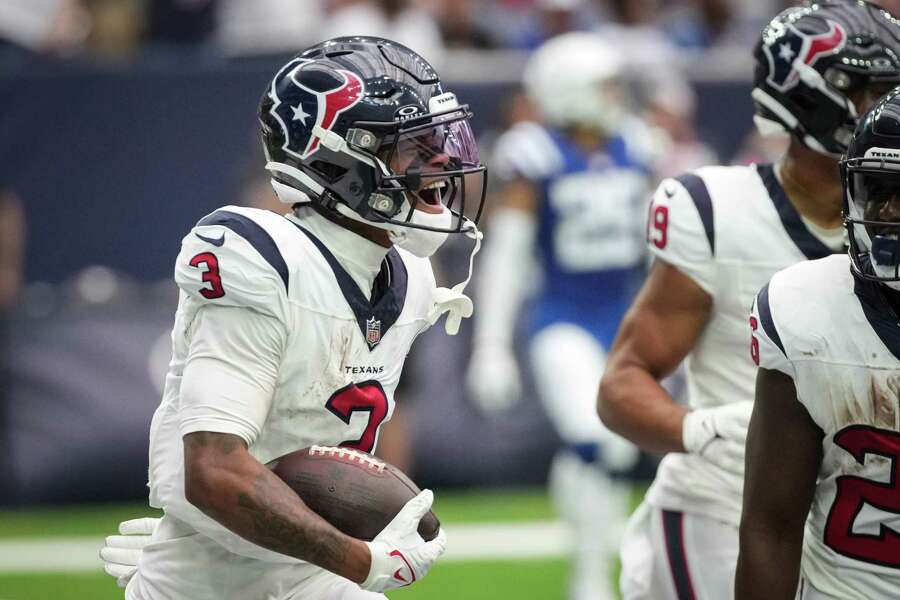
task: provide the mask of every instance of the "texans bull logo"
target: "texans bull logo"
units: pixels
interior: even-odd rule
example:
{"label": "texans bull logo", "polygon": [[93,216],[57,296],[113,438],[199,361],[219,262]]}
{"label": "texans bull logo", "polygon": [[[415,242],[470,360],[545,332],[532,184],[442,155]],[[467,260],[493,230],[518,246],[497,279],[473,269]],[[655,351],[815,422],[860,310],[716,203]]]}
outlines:
{"label": "texans bull logo", "polygon": [[284,132],[285,142],[282,148],[288,153],[300,159],[306,159],[319,149],[319,138],[313,134],[314,127],[318,126],[325,130],[331,130],[340,114],[356,105],[363,97],[364,85],[359,76],[349,71],[324,68],[311,60],[298,58],[284,66],[275,77],[269,94],[274,103],[270,111],[280,124]]}
{"label": "texans bull logo", "polygon": [[769,62],[770,74],[766,81],[779,91],[784,92],[796,86],[800,77],[795,67],[796,61],[812,66],[819,58],[840,52],[846,44],[847,34],[837,22],[826,20],[829,28],[824,34],[805,34],[790,24],[786,29],[784,34],[763,48]]}

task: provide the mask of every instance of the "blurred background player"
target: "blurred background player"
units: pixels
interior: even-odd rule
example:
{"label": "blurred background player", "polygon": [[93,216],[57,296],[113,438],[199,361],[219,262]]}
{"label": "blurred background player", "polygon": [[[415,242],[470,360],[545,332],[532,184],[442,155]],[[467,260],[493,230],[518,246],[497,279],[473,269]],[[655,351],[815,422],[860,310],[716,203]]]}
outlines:
{"label": "blurred background player", "polygon": [[760,367],[757,378],[756,401],[747,439],[747,468],[736,587],[737,600],[808,600],[890,598],[900,596],[900,494],[897,473],[900,468],[900,227],[900,89],[893,90],[866,115],[855,134],[842,165],[845,195],[844,214],[850,244],[849,255],[798,264],[776,274],[757,296],[750,321],[752,358]]}
{"label": "blurred background player", "polygon": [[[527,314],[528,355],[540,399],[563,442],[550,473],[550,488],[559,510],[569,523],[575,539],[570,598],[583,600],[609,597],[608,556],[627,513],[625,488],[613,486],[608,473],[628,469],[637,457],[633,447],[604,429],[594,411],[594,394],[613,335],[643,272],[642,220],[649,176],[620,130],[632,120],[619,52],[591,33],[571,33],[554,38],[538,49],[526,67],[524,85],[544,124],[522,121],[497,141],[492,173],[503,183],[495,195],[501,206],[491,216],[492,241],[486,248],[478,287],[479,309],[467,382],[478,407],[489,413],[507,409],[522,392],[514,340],[520,313],[528,293],[535,292]],[[531,268],[537,258],[539,273]]]}
{"label": "blurred background player", "polygon": [[[648,245],[656,260],[615,341],[599,391],[598,411],[605,424],[650,452],[668,452],[645,499],[631,519],[622,544],[622,591],[625,599],[728,598],[732,593],[737,555],[745,440],[754,391],[755,366],[746,359],[746,310],[758,290],[779,268],[844,250],[838,158],[846,148],[858,116],[900,79],[900,23],[867,2],[835,1],[788,9],[774,18],[764,30],[755,50],[754,99],[757,125],[765,132],[787,130],[792,136],[788,151],[778,163],[736,167],[707,167],[661,183],[648,213]],[[676,404],[658,382],[686,359],[690,408]]]}

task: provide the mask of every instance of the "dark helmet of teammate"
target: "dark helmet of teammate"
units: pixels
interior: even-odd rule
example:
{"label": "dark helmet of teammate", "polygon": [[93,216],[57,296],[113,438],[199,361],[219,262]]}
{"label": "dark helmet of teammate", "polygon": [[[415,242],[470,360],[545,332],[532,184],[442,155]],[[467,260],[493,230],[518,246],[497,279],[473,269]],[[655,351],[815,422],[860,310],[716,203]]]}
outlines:
{"label": "dark helmet of teammate", "polygon": [[789,8],[778,15],[765,27],[754,51],[755,67],[753,98],[757,124],[763,132],[773,127],[785,129],[808,147],[823,154],[838,156],[846,150],[858,118],[852,98],[870,85],[884,84],[887,89],[900,82],[900,21],[878,6],[862,0],[826,0],[806,6]]}
{"label": "dark helmet of teammate", "polygon": [[854,271],[861,277],[885,283],[894,288],[900,288],[900,86],[886,95],[863,117],[852,138],[846,156],[840,163],[844,190],[844,223],[848,233],[849,253]]}
{"label": "dark helmet of teammate", "polygon": [[[403,45],[380,37],[340,37],[314,45],[287,62],[268,85],[259,104],[262,139],[275,190],[282,202],[306,202],[388,228],[400,226],[450,233],[461,231],[467,218],[476,223],[482,212],[487,178],[469,123],[472,114],[467,105],[460,105],[452,92],[445,91],[436,72],[426,60]],[[444,219],[416,218],[424,213],[414,209],[421,204],[431,205],[431,213],[442,209]]]}

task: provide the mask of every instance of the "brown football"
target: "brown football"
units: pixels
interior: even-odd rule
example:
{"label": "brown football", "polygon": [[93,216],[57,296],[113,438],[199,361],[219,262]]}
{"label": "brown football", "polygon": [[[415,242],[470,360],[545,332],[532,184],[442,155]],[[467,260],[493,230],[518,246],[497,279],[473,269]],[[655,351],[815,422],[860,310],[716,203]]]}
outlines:
{"label": "brown football", "polygon": [[[345,534],[367,541],[374,539],[394,517],[406,503],[420,492],[419,488],[399,469],[367,453],[358,450],[336,447],[313,446],[288,454],[269,463],[269,468],[296,492],[308,507]],[[441,524],[433,512],[429,511],[420,521],[418,532],[427,541],[435,539]]]}

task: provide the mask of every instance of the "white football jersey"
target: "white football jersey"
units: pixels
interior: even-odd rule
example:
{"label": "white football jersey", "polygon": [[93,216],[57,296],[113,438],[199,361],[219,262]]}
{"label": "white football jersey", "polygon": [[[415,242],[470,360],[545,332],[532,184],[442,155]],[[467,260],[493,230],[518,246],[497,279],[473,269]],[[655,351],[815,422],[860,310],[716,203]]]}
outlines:
{"label": "white football jersey", "polygon": [[[777,271],[801,261],[824,257],[834,251],[809,231],[783,191],[771,164],[753,166],[707,167],[661,183],[651,203],[648,221],[648,246],[655,257],[669,263],[688,276],[713,298],[712,312],[701,336],[685,361],[689,403],[696,408],[713,407],[754,398],[756,367],[747,357],[748,338],[746,334],[748,312],[756,293]],[[741,477],[727,472],[696,455],[672,452],[663,459],[646,499],[659,508],[698,513],[739,525],[743,483]],[[835,246],[842,247],[840,235]]]}
{"label": "white football jersey", "polygon": [[776,274],[755,300],[750,326],[755,329],[753,354],[763,368],[780,370],[794,379],[798,399],[824,433],[822,455],[816,490],[806,525],[801,569],[804,579],[816,589],[833,597],[862,600],[900,597],[900,421],[900,324],[876,284],[853,277],[848,256],[835,256],[794,266]]}
{"label": "white football jersey", "polygon": [[[183,240],[174,273],[181,295],[172,334],[173,353],[162,401],[151,425],[149,481],[151,506],[158,507],[237,554],[265,560],[292,561],[290,557],[270,552],[241,539],[185,501],[182,436],[195,430],[238,434],[248,443],[250,453],[263,463],[312,444],[350,447],[372,452],[381,425],[393,415],[395,391],[406,355],[416,336],[427,328],[435,284],[430,262],[395,247],[388,251],[374,285],[378,291],[374,306],[324,245],[295,218],[261,210],[229,206],[206,216]],[[200,376],[208,359],[216,362],[214,372],[234,372],[227,385]],[[183,379],[186,369],[199,369]]]}

